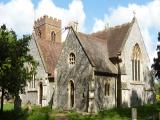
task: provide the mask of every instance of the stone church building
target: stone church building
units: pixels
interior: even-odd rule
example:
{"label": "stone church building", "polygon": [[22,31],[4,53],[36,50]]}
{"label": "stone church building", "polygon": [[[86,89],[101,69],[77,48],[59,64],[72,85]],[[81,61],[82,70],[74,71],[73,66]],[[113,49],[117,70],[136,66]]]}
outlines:
{"label": "stone church building", "polygon": [[61,21],[47,16],[45,16],[34,22],[34,30],[32,35],[32,39],[30,43],[30,53],[39,64],[37,69],[37,73],[33,76],[33,80],[30,81],[25,89],[25,93],[21,95],[23,104],[29,101],[33,104],[37,104],[43,106],[50,105],[54,108],[58,108],[66,110],[73,109],[83,112],[96,112],[103,108],[122,107],[128,107],[147,104],[148,103],[153,103],[154,101],[153,79],[148,67],[149,63],[149,59],[139,27],[136,18],[134,17],[131,22],[123,24],[118,26],[107,28],[101,31],[95,33],[87,34],[76,31],[73,27],[67,27],[68,33],[64,43],[61,39]]}

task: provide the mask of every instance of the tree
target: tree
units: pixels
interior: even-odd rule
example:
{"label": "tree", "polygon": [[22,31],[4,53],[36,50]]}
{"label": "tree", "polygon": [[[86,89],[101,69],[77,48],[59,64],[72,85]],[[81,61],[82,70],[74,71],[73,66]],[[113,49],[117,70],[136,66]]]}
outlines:
{"label": "tree", "polygon": [[[16,98],[19,96],[19,92],[22,92],[24,87],[26,86],[26,82],[31,79],[33,72],[35,72],[35,71],[37,64],[34,60],[32,56],[28,54],[29,50],[28,45],[29,47],[29,42],[31,37],[27,35],[25,37],[24,35],[22,39],[17,39],[17,37],[14,31],[12,30],[8,30],[5,25],[2,25],[0,29],[0,86],[2,91],[1,102],[1,111],[3,111],[3,106],[4,96],[7,92]],[[28,70],[27,65],[30,64],[33,66],[31,70]]]}
{"label": "tree", "polygon": [[[157,58],[154,58],[153,60],[154,64],[153,62],[152,67],[155,73],[155,77],[158,79],[160,79],[160,44],[158,44],[157,47]],[[160,42],[160,31],[158,34],[158,42]]]}

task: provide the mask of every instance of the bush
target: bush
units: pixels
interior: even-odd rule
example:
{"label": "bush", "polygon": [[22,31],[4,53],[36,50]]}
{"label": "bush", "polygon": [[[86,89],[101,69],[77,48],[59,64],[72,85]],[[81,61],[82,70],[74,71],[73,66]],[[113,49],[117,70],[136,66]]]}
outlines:
{"label": "bush", "polygon": [[157,102],[160,102],[160,95],[156,95],[156,98]]}

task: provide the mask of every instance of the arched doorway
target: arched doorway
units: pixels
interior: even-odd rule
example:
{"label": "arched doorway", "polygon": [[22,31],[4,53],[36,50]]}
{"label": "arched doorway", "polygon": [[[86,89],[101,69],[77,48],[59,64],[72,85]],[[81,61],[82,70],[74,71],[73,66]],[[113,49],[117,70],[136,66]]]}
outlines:
{"label": "arched doorway", "polygon": [[43,105],[42,104],[42,100],[43,94],[43,86],[41,82],[39,85],[39,104]]}
{"label": "arched doorway", "polygon": [[72,80],[70,80],[69,85],[69,107],[72,108],[74,107],[74,96],[75,98],[74,93],[75,95],[74,90],[74,84]]}

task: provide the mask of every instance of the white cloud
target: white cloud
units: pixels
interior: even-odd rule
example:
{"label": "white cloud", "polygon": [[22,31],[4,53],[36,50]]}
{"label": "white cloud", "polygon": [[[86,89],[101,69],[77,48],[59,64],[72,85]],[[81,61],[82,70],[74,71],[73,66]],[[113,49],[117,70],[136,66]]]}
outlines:
{"label": "white cloud", "polygon": [[102,21],[104,20],[98,19],[96,17],[95,22],[95,23],[92,31],[95,32],[101,30],[103,30],[105,26],[106,22]]}
{"label": "white cloud", "polygon": [[7,27],[14,29],[17,33],[22,34],[27,33],[31,33],[33,21],[34,14],[33,11],[33,3],[32,5],[31,0],[13,0],[5,4],[1,3],[0,4],[0,25],[5,24],[7,25]]}
{"label": "white cloud", "polygon": [[[34,5],[31,0],[10,0],[9,2],[5,3],[0,2],[0,25],[4,24],[3,23],[7,24],[7,27],[13,28],[20,37],[24,34],[30,34],[32,33],[34,20],[46,14],[46,15],[58,18],[62,20],[62,27],[66,26],[69,22],[70,21],[77,21],[78,19],[79,26],[79,30],[84,32],[85,30],[85,20],[86,16],[84,10],[82,0],[74,0],[69,4],[67,9],[61,8],[62,7],[57,7],[52,0],[40,0],[37,6],[34,9]],[[153,54],[155,50],[156,42],[153,44],[152,38],[149,30],[154,29],[160,29],[160,21],[159,23],[160,17],[160,1],[158,0],[154,0],[144,5],[130,4],[126,7],[120,6],[118,8],[114,9],[110,9],[110,10],[109,14],[105,14],[104,19],[100,19],[96,18],[95,21],[92,31],[93,32],[103,29],[105,25],[109,22],[110,26],[111,25],[121,24],[132,20],[133,15],[132,13],[134,9],[136,12],[136,16],[138,20],[146,46],[150,56],[150,58],[153,58]]]}
{"label": "white cloud", "polygon": [[145,45],[146,45],[148,53],[149,53],[150,60],[152,61],[153,58],[155,54],[156,44],[156,42],[153,42],[150,31],[154,29],[154,30],[158,31],[158,28],[160,31],[160,21],[159,23],[160,17],[160,2],[159,0],[155,0],[150,2],[149,3],[144,5],[130,4],[126,7],[121,6],[117,7],[119,8],[111,9],[109,14],[105,14],[104,17],[104,19],[95,19],[95,23],[93,27],[92,32],[95,32],[104,29],[104,25],[109,22],[110,25],[113,26],[115,25],[120,24],[131,21],[131,20],[133,17],[133,11],[137,12],[136,13],[136,17],[139,23],[139,25],[141,30]]}
{"label": "white cloud", "polygon": [[[70,23],[68,22],[74,21],[78,22],[78,29],[79,31],[83,31],[84,33],[85,29],[85,25],[84,27],[85,21],[85,13],[83,9],[83,6],[82,1],[78,0],[73,0],[72,3],[69,4],[69,8],[68,9],[60,8],[56,6],[55,5],[52,1],[53,0],[41,0],[38,5],[38,6],[35,11],[36,15],[35,13],[36,17],[34,18],[38,18],[44,15],[44,14],[54,17],[52,18],[57,18],[62,20],[62,26],[64,27],[68,25]],[[62,39],[64,40],[65,37],[67,33],[66,31],[64,34],[63,32]],[[82,17],[79,17],[80,16]]]}
{"label": "white cloud", "polygon": [[62,20],[62,27],[68,25],[69,21],[73,21],[78,20],[79,26],[79,30],[81,31],[85,31],[84,23],[85,21],[85,13],[83,9],[83,6],[82,1],[78,0],[73,0],[69,5],[68,9],[61,8],[56,6],[52,0],[41,0],[38,4],[38,5],[34,10],[34,5],[31,0],[12,0],[5,4],[4,3],[0,3],[0,25],[4,23],[7,24],[7,27],[13,28],[19,36],[22,36],[24,34],[32,33],[34,20],[44,15],[46,15],[58,18]]}

